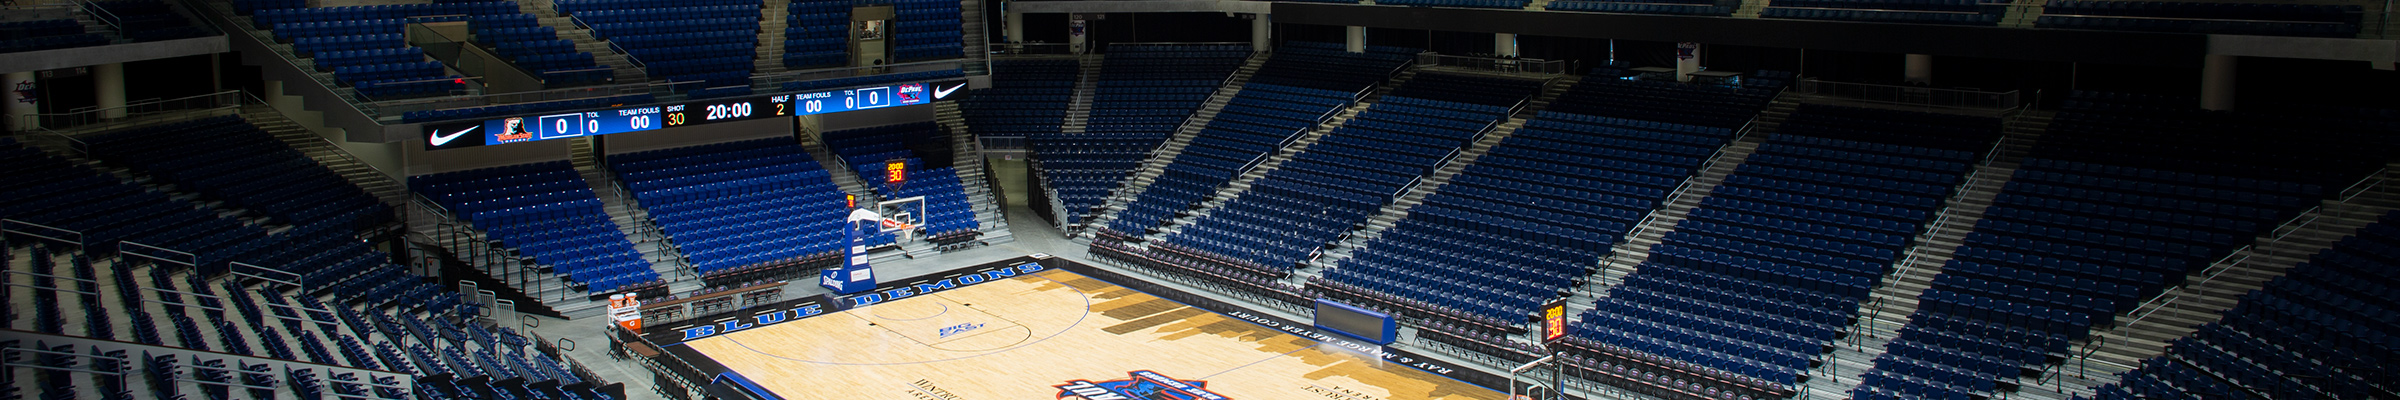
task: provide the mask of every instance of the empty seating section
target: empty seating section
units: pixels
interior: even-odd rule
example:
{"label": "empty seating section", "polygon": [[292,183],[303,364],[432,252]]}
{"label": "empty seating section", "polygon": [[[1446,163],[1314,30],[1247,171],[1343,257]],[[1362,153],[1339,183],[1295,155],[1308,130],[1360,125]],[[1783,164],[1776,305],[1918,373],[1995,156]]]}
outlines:
{"label": "empty seating section", "polygon": [[[2089,334],[2091,326],[2112,324],[2116,317],[2223,257],[2328,195],[2328,185],[2339,187],[2381,164],[2392,143],[2368,133],[2384,125],[2339,118],[2214,113],[2159,105],[2157,100],[2078,92],[2031,152],[1920,299],[1918,310],[1852,395],[1861,399],[1978,396],[2015,385],[2016,378]],[[2177,367],[2154,364],[2146,370],[2175,376]]]}
{"label": "empty seating section", "polygon": [[1083,135],[1035,135],[1031,141],[1044,173],[1068,215],[1062,216],[1070,225],[1083,222],[1092,208],[1101,205],[1114,189],[1158,146],[1177,132],[1251,55],[1246,47],[1213,45],[1112,45],[1100,71]]}
{"label": "empty seating section", "polygon": [[1645,14],[1716,16],[1730,16],[1734,10],[1741,6],[1740,0],[1728,3],[1715,0],[1562,0],[1545,3],[1545,9],[1552,11],[1570,11]]}
{"label": "empty seating section", "polygon": [[463,88],[462,76],[450,74],[442,64],[418,56],[422,54],[402,38],[408,22],[475,21],[521,15],[517,3],[510,1],[481,1],[308,8],[303,4],[258,1],[251,9],[252,22],[256,28],[272,29],[277,41],[291,43],[294,55],[316,61],[319,69],[333,72],[338,83],[356,88],[360,95],[375,99],[448,95]]}
{"label": "empty seating section", "polygon": [[2003,1],[1971,0],[1769,0],[1769,5],[1760,14],[1761,18],[1804,19],[1958,25],[1997,25],[2010,3]]}
{"label": "empty seating section", "polygon": [[209,36],[214,34],[210,29],[203,28],[180,12],[177,7],[158,0],[115,0],[82,3],[84,10],[96,18],[118,28],[123,36],[135,42],[165,40]]}
{"label": "empty seating section", "polygon": [[696,87],[748,86],[758,53],[757,44],[761,4],[760,0],[699,0],[668,2],[654,2],[627,0],[559,0],[552,4],[559,13],[573,17],[579,25],[588,27],[596,38],[610,41],[612,48],[629,56],[654,80],[681,82],[704,82]]}
{"label": "empty seating section", "polygon": [[[228,117],[87,135],[93,155],[110,165],[127,167],[143,185],[0,137],[0,217],[83,232],[81,249],[11,234],[5,260],[30,251],[30,265],[6,265],[9,270],[77,278],[77,282],[46,278],[22,280],[34,286],[70,289],[80,293],[29,289],[34,318],[6,322],[15,329],[417,374],[417,388],[368,388],[361,384],[396,385],[388,378],[369,382],[350,374],[287,373],[272,364],[228,363],[221,359],[142,356],[139,372],[125,365],[92,367],[123,371],[147,384],[146,392],[120,377],[101,376],[79,389],[67,374],[53,374],[44,388],[46,398],[97,398],[94,393],[123,393],[132,398],[228,398],[238,382],[249,397],[319,398],[328,393],[351,398],[515,398],[608,399],[559,360],[530,355],[532,341],[504,328],[456,324],[479,313],[459,295],[407,272],[374,244],[358,241],[356,228],[310,224],[269,230],[274,217],[262,219],[239,208],[264,196],[213,187],[209,180],[243,169],[203,164],[258,159],[271,164],[293,160],[298,154],[274,156],[277,144],[240,140],[252,129],[238,118]],[[463,374],[399,357],[399,347],[479,355],[495,362],[489,374]],[[123,255],[95,266],[120,240],[197,253],[199,268]],[[324,168],[291,164],[263,171],[296,171],[288,176],[245,176],[328,197],[346,197],[358,189],[316,187],[308,176]],[[230,270],[269,279],[233,277],[224,264],[230,260],[281,271],[280,275],[247,268]],[[46,350],[120,356],[116,349],[43,346]],[[64,357],[38,357],[45,366],[78,369]],[[154,152],[152,146],[171,147],[176,151]],[[201,190],[197,196],[167,190]],[[201,160],[214,155],[234,160]]]}
{"label": "empty seating section", "polygon": [[[1409,216],[1344,264],[1446,266],[1464,272],[1509,265],[1517,271],[1483,272],[1486,276],[1507,277],[1506,272],[1540,284],[1505,301],[1514,309],[1504,314],[1475,315],[1440,324],[1445,334],[1471,337],[1503,335],[1523,319],[1527,306],[1558,296],[1556,292],[1581,279],[1590,266],[1696,169],[1708,154],[1731,140],[1733,130],[1727,128],[1678,126],[1544,110],[1410,211]],[[1400,302],[1404,308],[1422,308],[1442,303],[1439,297],[1411,296]],[[1576,85],[1560,98],[1583,99],[1606,86]],[[1653,152],[1676,156],[1643,158],[1635,155]],[[1675,86],[1672,90],[1706,90]]]}
{"label": "empty seating section", "polygon": [[956,0],[887,0],[894,6],[895,20],[887,32],[888,40],[893,40],[890,63],[902,63],[919,61],[953,59],[964,57],[961,2]]}
{"label": "empty seating section", "polygon": [[796,69],[847,66],[852,62],[849,52],[849,34],[853,2],[844,0],[801,0],[789,2],[785,24],[782,61],[787,68]]}
{"label": "empty seating section", "polygon": [[1255,162],[1275,153],[1283,146],[1350,105],[1410,60],[1396,53],[1357,54],[1324,48],[1332,45],[1294,42],[1265,62],[1243,88],[1148,187],[1104,229],[1138,235],[1191,208],[1193,204],[1209,196]]}
{"label": "empty seating section", "polygon": [[389,206],[352,184],[338,174],[239,117],[227,116],[174,124],[124,130],[87,138],[89,156],[103,160],[127,165],[138,171],[171,181],[184,190],[195,191],[231,207],[258,212],[278,223],[296,225],[329,224],[353,231],[393,222]]}
{"label": "empty seating section", "polygon": [[2035,20],[2036,27],[2054,28],[2212,34],[2269,35],[2348,38],[2360,35],[2363,12],[2359,5],[2133,1],[2102,1],[2077,0],[2051,2],[2044,5],[2042,16]]}
{"label": "empty seating section", "polygon": [[[1410,211],[1409,216],[1371,240],[1336,267],[1311,280],[1311,287],[1332,297],[1388,307],[1494,332],[1510,330],[1541,302],[1554,298],[1586,275],[1588,265],[1623,231],[1621,223],[1613,229],[1560,228],[1527,224],[1528,215],[1486,219],[1501,210],[1486,209],[1481,196],[1506,196],[1506,202],[1531,205],[1542,202],[1505,194],[1521,189],[1495,172],[1501,170],[1479,165],[1468,169]],[[1317,154],[1341,156],[1330,160],[1363,168],[1351,178],[1378,173],[1396,178],[1380,182],[1383,196],[1397,196],[1409,181],[1438,167],[1452,152],[1465,149],[1539,91],[1543,82],[1422,73],[1375,104],[1284,167],[1308,171],[1317,164],[1299,164]],[[1492,241],[1458,241],[1468,237],[1489,237]],[[1585,200],[1584,195],[1568,194],[1571,202]],[[1464,102],[1438,101],[1425,98],[1456,99]],[[1381,198],[1368,205],[1381,206]]]}
{"label": "empty seating section", "polygon": [[571,165],[562,161],[450,172],[412,177],[409,183],[415,192],[445,208],[451,215],[485,232],[488,238],[531,258],[580,289],[593,293],[608,293],[663,282],[606,212],[589,185]]}
{"label": "empty seating section", "polygon": [[477,44],[510,61],[521,69],[536,74],[549,87],[563,87],[584,84],[606,83],[613,80],[614,75],[609,67],[597,65],[591,53],[577,50],[573,41],[559,38],[554,28],[540,25],[536,17],[530,14],[506,14],[479,17],[469,20],[469,27]]}
{"label": "empty seating section", "polygon": [[0,53],[8,53],[103,45],[108,44],[110,39],[100,33],[87,33],[86,27],[74,19],[50,19],[46,20],[15,21],[0,22]]}
{"label": "empty seating section", "polygon": [[[1422,117],[1411,113],[1427,113],[1432,107],[1405,106],[1383,103],[1373,106],[1256,181],[1237,198],[1213,208],[1180,231],[1166,236],[1166,243],[1196,256],[1264,267],[1273,277],[1308,260],[1313,253],[1363,222],[1426,173],[1507,116],[1508,109],[1491,110],[1488,104],[1455,104],[1435,110],[1446,117]],[[1395,93],[1407,92],[1427,96],[1495,100],[1513,105],[1533,95],[1540,82],[1516,80],[1492,80],[1423,73],[1384,100],[1406,100]],[[1514,303],[1484,305],[1462,301],[1461,305],[1481,305],[1462,310],[1475,316],[1516,312]],[[1465,295],[1475,290],[1461,285],[1454,294]],[[1365,273],[1370,267],[1335,271]]]}
{"label": "empty seating section", "polygon": [[[827,174],[797,143],[778,138],[619,154],[608,157],[613,169],[689,263],[705,275],[837,261],[845,234],[841,227],[846,212],[844,196]],[[870,246],[890,243],[890,236],[879,236]]]}
{"label": "empty seating section", "polygon": [[2121,381],[2096,388],[2093,400],[2261,398],[2374,398],[2390,394],[2389,383],[2396,377],[2392,332],[2400,332],[2400,321],[2391,316],[2400,306],[2400,238],[2400,212],[2390,213],[2292,268],[2260,289],[2250,291],[2218,321],[2200,326],[2194,334],[2171,341],[2164,355],[2144,361],[2142,367],[2119,375]]}
{"label": "empty seating section", "polygon": [[[1661,378],[1635,380],[1686,394],[1723,390],[1769,398],[1793,395],[1863,300],[1934,214],[1978,157],[1999,135],[1998,119],[1808,105],[1796,113],[1663,238],[1650,248],[1650,257],[1581,319],[1574,345],[1604,360],[1597,369]],[[1629,361],[1654,357],[1682,360],[1680,364],[1653,370]]]}
{"label": "empty seating section", "polygon": [[[846,163],[885,201],[923,196],[924,215],[917,215],[926,239],[946,244],[973,238],[980,234],[980,224],[954,169],[948,167],[949,140],[938,125],[928,122],[826,132],[823,138],[829,149]],[[887,167],[892,161],[903,164],[902,182],[892,182]]]}
{"label": "empty seating section", "polygon": [[960,106],[965,122],[977,136],[1026,136],[1038,134],[1054,134],[1061,131],[1069,104],[1073,99],[1079,68],[1074,60],[1006,60],[994,62],[995,74],[991,88],[973,90]]}

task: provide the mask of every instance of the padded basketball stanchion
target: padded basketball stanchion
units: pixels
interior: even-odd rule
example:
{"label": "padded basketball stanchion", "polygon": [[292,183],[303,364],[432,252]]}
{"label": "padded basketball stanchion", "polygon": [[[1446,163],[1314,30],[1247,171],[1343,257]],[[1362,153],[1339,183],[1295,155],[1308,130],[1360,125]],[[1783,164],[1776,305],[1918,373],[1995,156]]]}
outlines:
{"label": "padded basketball stanchion", "polygon": [[840,265],[822,271],[820,285],[839,294],[852,294],[866,291],[874,288],[876,284],[866,252],[865,239],[860,227],[861,222],[878,225],[882,224],[884,218],[874,211],[860,208],[853,210],[846,220],[845,227],[848,245],[844,253],[844,260]]}

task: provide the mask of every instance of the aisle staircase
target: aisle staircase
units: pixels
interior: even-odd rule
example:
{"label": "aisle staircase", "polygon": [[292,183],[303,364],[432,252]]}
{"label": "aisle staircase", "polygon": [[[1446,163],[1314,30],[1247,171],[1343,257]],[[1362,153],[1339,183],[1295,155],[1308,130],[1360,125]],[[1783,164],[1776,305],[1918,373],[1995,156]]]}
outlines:
{"label": "aisle staircase", "polygon": [[[783,64],[782,55],[784,50],[785,30],[788,26],[785,16],[789,14],[790,0],[762,0],[759,27],[757,34],[753,75],[765,75],[784,72],[790,69]],[[780,86],[770,88],[762,87],[758,88],[780,90]]]}
{"label": "aisle staircase", "polygon": [[2093,339],[2073,347],[2066,361],[2054,366],[2053,381],[2019,390],[2062,398],[2078,395],[2090,396],[2094,387],[2116,381],[2115,374],[2140,366],[2141,361],[2164,354],[2167,343],[2192,333],[2198,325],[2217,321],[2223,312],[2237,304],[2240,296],[2263,285],[2384,214],[2400,208],[2400,162],[2395,162],[2355,183],[2319,205],[2256,238],[2256,242],[2190,276],[2184,284],[2148,300],[2110,329],[2096,332]]}
{"label": "aisle staircase", "polygon": [[1291,144],[1282,148],[1249,170],[1237,175],[1234,179],[1219,187],[1215,193],[1199,201],[1193,211],[1176,217],[1159,227],[1155,233],[1145,237],[1153,239],[1180,232],[1183,227],[1209,214],[1214,210],[1238,198],[1246,192],[1248,188],[1284,163],[1370,107],[1384,95],[1396,89],[1412,78],[1416,72],[1412,69],[1374,88],[1370,94],[1303,134]]}
{"label": "aisle staircase", "polygon": [[1305,284],[1308,278],[1319,274],[1325,268],[1334,266],[1347,259],[1359,249],[1408,216],[1409,210],[1436,192],[1450,180],[1523,126],[1533,117],[1579,82],[1581,78],[1570,77],[1548,81],[1541,90],[1527,105],[1495,127],[1482,138],[1461,151],[1458,157],[1425,176],[1420,184],[1382,208],[1368,219],[1365,226],[1350,232],[1308,265],[1294,272],[1290,283],[1297,285]]}
{"label": "aisle staircase", "polygon": [[[1004,213],[1005,207],[995,194],[995,189],[987,178],[986,162],[981,153],[979,143],[967,125],[957,102],[942,102],[936,104],[936,120],[950,139],[953,152],[954,170],[977,217],[982,236],[976,241],[987,245],[1015,242],[1013,234],[1009,229]],[[963,245],[956,250],[969,248]]]}
{"label": "aisle staircase", "polygon": [[1984,213],[2047,128],[2052,112],[2028,111],[2006,120],[2001,138],[1990,149],[1985,159],[1976,165],[1924,232],[1911,240],[1912,244],[1856,313],[1853,323],[1831,356],[1812,375],[1826,378],[1808,381],[1804,391],[1821,395],[1845,395],[1860,383],[1860,376],[1872,366],[1873,358],[1883,353],[1886,344],[1895,337],[1917,308],[1917,296],[1927,289]]}
{"label": "aisle staircase", "polygon": [[1097,86],[1105,57],[1098,55],[1082,55],[1078,61],[1080,70],[1078,74],[1074,95],[1062,125],[1062,133],[1071,134],[1085,133]]}
{"label": "aisle staircase", "polygon": [[1196,138],[1198,133],[1236,96],[1249,80],[1271,55],[1263,52],[1253,54],[1232,76],[1226,85],[1217,90],[1169,139],[1162,143],[1136,171],[1119,184],[1097,214],[1084,219],[1084,225],[1070,226],[1067,232],[1070,239],[1088,243],[1095,232],[1086,228],[1107,226],[1122,211],[1153,181],[1160,176],[1177,155]]}
{"label": "aisle staircase", "polygon": [[248,105],[241,108],[241,116],[250,123],[264,130],[294,149],[299,151],[342,176],[347,180],[396,209],[407,206],[409,194],[406,187],[393,175],[370,166],[321,136],[287,117],[269,106],[261,105]]}
{"label": "aisle staircase", "polygon": [[[1598,274],[1585,287],[1591,296],[1579,296],[1572,303],[1580,307],[1588,307],[1592,298],[1604,297],[1606,289],[1619,283],[1647,258],[1650,246],[1661,242],[1665,234],[1684,219],[1685,215],[1698,206],[1700,201],[1712,193],[1714,188],[1764,142],[1799,105],[1798,95],[1787,93],[1778,96],[1745,128],[1735,133],[1735,139],[1719,149],[1700,167],[1697,175],[1690,177],[1663,201],[1666,206],[1653,211],[1638,224],[1601,264]],[[1579,313],[1583,308],[1571,310]]]}
{"label": "aisle staircase", "polygon": [[551,5],[552,1],[534,0],[518,1],[521,11],[527,14],[536,16],[540,24],[554,29],[559,38],[575,42],[577,51],[588,52],[594,55],[594,61],[600,65],[611,67],[617,84],[643,83],[647,81],[647,76],[643,69],[635,66],[627,56],[611,48],[609,42],[595,38],[589,28],[577,26],[573,18],[560,14]]}
{"label": "aisle staircase", "polygon": [[845,164],[831,152],[822,139],[823,132],[802,132],[795,135],[800,143],[818,164],[831,172],[831,180],[846,193],[861,199],[877,198],[874,192],[854,173],[843,173]]}
{"label": "aisle staircase", "polygon": [[[984,0],[960,0],[961,9],[962,54],[971,57],[988,57],[991,53],[987,35]],[[988,62],[967,62],[961,67],[966,75],[987,75],[991,73]]]}
{"label": "aisle staircase", "polygon": [[638,203],[632,192],[627,192],[601,162],[602,156],[593,153],[591,141],[587,138],[572,140],[570,144],[571,163],[592,189],[610,219],[650,264],[652,270],[669,283],[669,289],[677,294],[699,289],[703,286],[695,270],[683,262],[684,258],[677,249],[669,243],[663,230]]}

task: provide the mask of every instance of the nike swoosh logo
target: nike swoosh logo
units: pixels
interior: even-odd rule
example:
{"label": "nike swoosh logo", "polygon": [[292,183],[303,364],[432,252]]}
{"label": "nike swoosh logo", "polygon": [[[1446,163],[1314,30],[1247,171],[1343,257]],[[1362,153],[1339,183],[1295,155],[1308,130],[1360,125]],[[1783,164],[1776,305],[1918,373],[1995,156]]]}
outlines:
{"label": "nike swoosh logo", "polygon": [[429,137],[429,141],[432,146],[438,147],[443,146],[452,141],[476,129],[480,128],[480,124],[451,134],[446,136],[442,135],[437,131]]}
{"label": "nike swoosh logo", "polygon": [[936,99],[940,99],[945,98],[952,93],[957,90],[964,87],[966,83],[962,83],[949,88],[936,88],[934,93]]}

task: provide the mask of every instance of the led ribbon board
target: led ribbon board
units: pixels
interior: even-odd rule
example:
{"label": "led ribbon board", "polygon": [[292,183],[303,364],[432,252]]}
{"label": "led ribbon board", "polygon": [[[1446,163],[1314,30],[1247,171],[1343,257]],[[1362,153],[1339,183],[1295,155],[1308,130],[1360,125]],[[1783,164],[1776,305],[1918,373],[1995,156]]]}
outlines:
{"label": "led ribbon board", "polygon": [[647,131],[660,129],[759,119],[834,113],[890,107],[918,105],[964,97],[965,79],[934,82],[920,82],[804,93],[690,102],[681,104],[624,107],[612,109],[500,118],[483,121],[426,125],[426,150],[440,150]]}

